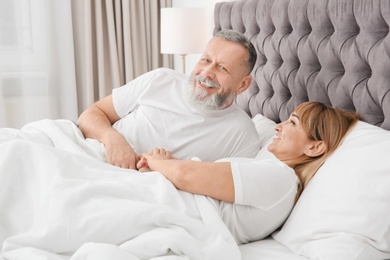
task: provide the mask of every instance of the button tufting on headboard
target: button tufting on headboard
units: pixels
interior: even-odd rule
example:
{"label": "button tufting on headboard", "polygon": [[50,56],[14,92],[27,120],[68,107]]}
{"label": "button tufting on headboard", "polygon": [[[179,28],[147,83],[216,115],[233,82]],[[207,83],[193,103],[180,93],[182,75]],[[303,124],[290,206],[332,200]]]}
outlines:
{"label": "button tufting on headboard", "polygon": [[215,8],[215,32],[224,29],[232,29],[245,34],[255,46],[258,52],[257,64],[252,72],[254,82],[249,90],[238,97],[237,102],[251,116],[260,113],[278,122],[287,118],[296,105],[305,101],[318,101],[345,109],[356,110],[363,120],[390,130],[390,38],[389,34],[390,14],[390,1],[385,0],[241,0],[234,2],[218,2]]}

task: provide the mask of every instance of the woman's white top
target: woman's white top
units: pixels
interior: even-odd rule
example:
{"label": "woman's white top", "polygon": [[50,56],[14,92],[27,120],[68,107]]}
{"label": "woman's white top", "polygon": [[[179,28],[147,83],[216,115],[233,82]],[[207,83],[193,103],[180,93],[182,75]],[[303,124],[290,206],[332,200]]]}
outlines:
{"label": "woman's white top", "polygon": [[230,158],[222,160],[231,162],[231,168],[234,182],[235,196],[235,203],[230,203],[216,200],[210,198],[219,212],[221,217],[233,235],[237,243],[242,244],[261,239],[269,235],[284,223],[291,211],[293,207],[299,181],[293,169],[289,167],[270,154],[269,158],[261,159]]}

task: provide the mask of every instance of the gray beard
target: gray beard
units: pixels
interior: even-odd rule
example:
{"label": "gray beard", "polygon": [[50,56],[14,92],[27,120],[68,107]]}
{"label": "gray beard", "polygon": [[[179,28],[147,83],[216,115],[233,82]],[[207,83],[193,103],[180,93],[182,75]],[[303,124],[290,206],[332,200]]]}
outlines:
{"label": "gray beard", "polygon": [[187,85],[186,89],[186,93],[185,97],[190,106],[191,106],[198,110],[206,112],[220,110],[224,109],[231,100],[234,99],[234,94],[230,91],[226,93],[215,93],[208,97],[208,93],[206,90],[197,88],[194,87],[195,80],[193,76],[191,76]]}

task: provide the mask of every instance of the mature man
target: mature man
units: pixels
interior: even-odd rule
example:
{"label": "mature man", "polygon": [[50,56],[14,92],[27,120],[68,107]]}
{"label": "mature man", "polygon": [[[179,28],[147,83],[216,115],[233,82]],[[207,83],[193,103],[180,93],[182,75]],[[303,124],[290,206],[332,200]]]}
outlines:
{"label": "mature man", "polygon": [[170,69],[163,68],[151,71],[133,80],[124,86],[114,89],[112,94],[93,104],[80,115],[78,122],[79,127],[86,137],[97,139],[105,145],[107,162],[120,167],[135,169],[139,156],[143,152],[147,152],[155,147],[163,147],[171,151],[175,157],[185,159],[195,156],[204,161],[212,161],[227,157],[251,157],[255,156],[260,147],[256,130],[252,121],[234,102],[235,97],[246,90],[250,85],[252,80],[250,73],[256,61],[256,51],[248,39],[240,33],[232,31],[221,31],[212,38],[207,45],[203,54],[195,66],[189,80],[187,76]]}

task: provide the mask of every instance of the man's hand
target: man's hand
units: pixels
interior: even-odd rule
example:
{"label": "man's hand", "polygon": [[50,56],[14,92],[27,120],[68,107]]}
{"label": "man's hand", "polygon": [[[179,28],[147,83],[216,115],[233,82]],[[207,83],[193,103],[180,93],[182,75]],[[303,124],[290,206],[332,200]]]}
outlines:
{"label": "man's hand", "polygon": [[115,110],[113,103],[112,96],[110,95],[89,106],[80,116],[78,120],[78,126],[86,138],[92,138],[97,140],[104,144],[106,148],[106,160],[110,164],[124,168],[132,169],[136,169],[136,165],[139,157],[134,150],[122,135],[111,126],[120,119]]}
{"label": "man's hand", "polygon": [[133,149],[122,135],[118,134],[119,135],[114,135],[110,137],[110,141],[105,143],[106,149],[106,158],[107,162],[111,164],[122,168],[133,169],[137,169],[136,165],[139,159],[139,157]]}

